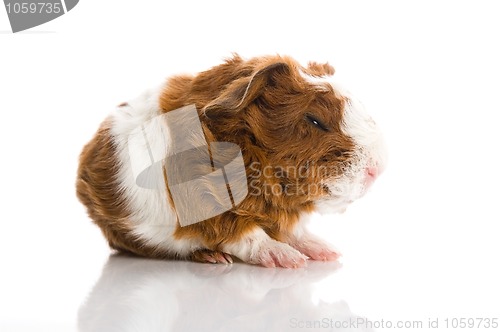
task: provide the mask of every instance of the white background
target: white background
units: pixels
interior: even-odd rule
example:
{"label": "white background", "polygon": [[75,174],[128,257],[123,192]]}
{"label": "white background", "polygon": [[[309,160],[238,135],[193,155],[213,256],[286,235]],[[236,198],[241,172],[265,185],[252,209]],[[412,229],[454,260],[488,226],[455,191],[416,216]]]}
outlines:
{"label": "white background", "polygon": [[[99,278],[110,252],[97,227],[91,223],[75,196],[74,186],[78,155],[112,107],[161,82],[169,74],[204,70],[236,52],[245,57],[275,53],[291,55],[305,64],[308,60],[329,61],[347,87],[361,99],[385,133],[390,155],[388,168],[367,196],[352,205],[344,215],[317,216],[312,227],[343,251],[342,266],[333,273],[324,273],[322,281],[310,283],[314,290],[298,300],[317,304],[318,298],[329,303],[345,302],[355,314],[375,320],[418,320],[439,319],[442,325],[445,318],[500,318],[499,222],[500,64],[500,34],[499,5],[494,1],[224,1],[183,2],[174,6],[166,1],[81,1],[69,14],[23,33],[12,34],[4,8],[0,8],[0,194],[1,220],[0,331],[76,331],[78,310]],[[259,274],[268,275],[263,269],[250,269],[255,283],[259,284]],[[237,286],[224,296],[240,301]],[[280,276],[285,279],[304,272],[294,271]],[[231,281],[245,289],[245,281]]]}

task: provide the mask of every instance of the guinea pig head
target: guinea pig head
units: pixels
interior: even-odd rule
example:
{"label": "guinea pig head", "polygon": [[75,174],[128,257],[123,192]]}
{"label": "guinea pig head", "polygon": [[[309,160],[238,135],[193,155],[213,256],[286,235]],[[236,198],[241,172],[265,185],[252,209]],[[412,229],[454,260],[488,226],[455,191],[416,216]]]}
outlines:
{"label": "guinea pig head", "polygon": [[327,64],[310,63],[305,68],[291,58],[279,56],[255,58],[247,61],[236,57],[202,75],[217,76],[212,82],[217,85],[212,99],[208,101],[201,110],[202,121],[216,140],[235,142],[242,150],[248,177],[249,195],[261,197],[270,205],[277,205],[288,209],[308,205],[321,212],[341,212],[354,200],[364,195],[369,187],[384,169],[386,162],[386,151],[379,128],[358,100],[333,80],[334,68]]}

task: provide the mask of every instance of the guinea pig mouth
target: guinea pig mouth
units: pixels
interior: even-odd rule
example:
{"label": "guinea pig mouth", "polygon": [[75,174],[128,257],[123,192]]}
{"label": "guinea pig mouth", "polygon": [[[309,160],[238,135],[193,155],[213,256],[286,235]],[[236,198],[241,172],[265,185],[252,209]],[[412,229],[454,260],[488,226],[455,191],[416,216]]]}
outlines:
{"label": "guinea pig mouth", "polygon": [[325,195],[332,196],[332,194],[329,188],[326,184],[322,184],[322,187],[323,191],[327,194]]}
{"label": "guinea pig mouth", "polygon": [[333,194],[329,188],[325,185],[324,184],[323,188],[325,192],[326,198],[327,200],[344,201],[344,203],[345,203],[349,204],[353,202],[353,200],[345,201],[339,196]]}
{"label": "guinea pig mouth", "polygon": [[337,194],[334,194],[330,188],[325,184],[322,184],[321,187],[325,194],[326,195],[322,198],[331,201],[329,200],[341,201],[346,204],[350,204],[354,202],[355,199],[351,198],[345,198]]}

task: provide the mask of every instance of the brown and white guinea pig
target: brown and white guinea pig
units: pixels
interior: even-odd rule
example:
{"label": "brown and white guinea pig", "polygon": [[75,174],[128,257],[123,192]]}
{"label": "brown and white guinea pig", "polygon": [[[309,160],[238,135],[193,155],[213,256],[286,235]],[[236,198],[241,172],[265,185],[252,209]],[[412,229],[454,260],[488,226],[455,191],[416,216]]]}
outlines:
{"label": "brown and white guinea pig", "polygon": [[[340,254],[330,245],[307,231],[306,226],[308,215],[313,212],[342,212],[354,200],[361,197],[385,167],[386,153],[381,133],[360,102],[332,80],[334,69],[328,64],[309,63],[305,68],[288,56],[258,57],[246,60],[236,55],[219,65],[193,76],[187,75],[173,76],[163,85],[119,106],[101,125],[93,139],[85,146],[81,155],[77,181],[77,194],[92,219],[100,228],[113,249],[148,257],[185,259],[214,263],[232,263],[234,257],[251,264],[288,268],[305,266],[307,260],[336,260]],[[147,163],[147,146],[129,146],[130,135],[150,120],[189,105],[195,105],[206,143],[231,142],[240,148],[247,180],[247,194],[229,210],[199,222],[181,226],[168,183],[166,162],[161,163],[163,190],[140,187],[137,183],[132,164]],[[167,132],[185,124],[163,123]],[[184,206],[197,203],[189,201]]]}

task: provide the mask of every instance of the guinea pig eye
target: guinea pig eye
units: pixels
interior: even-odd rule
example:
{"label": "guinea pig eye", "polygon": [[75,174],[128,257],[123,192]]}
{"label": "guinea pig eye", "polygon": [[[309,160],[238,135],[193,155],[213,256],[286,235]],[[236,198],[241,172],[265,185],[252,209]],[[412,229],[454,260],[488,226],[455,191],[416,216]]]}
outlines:
{"label": "guinea pig eye", "polygon": [[313,125],[318,128],[326,132],[330,131],[329,130],[322,122],[315,117],[309,114],[306,115],[306,120]]}

